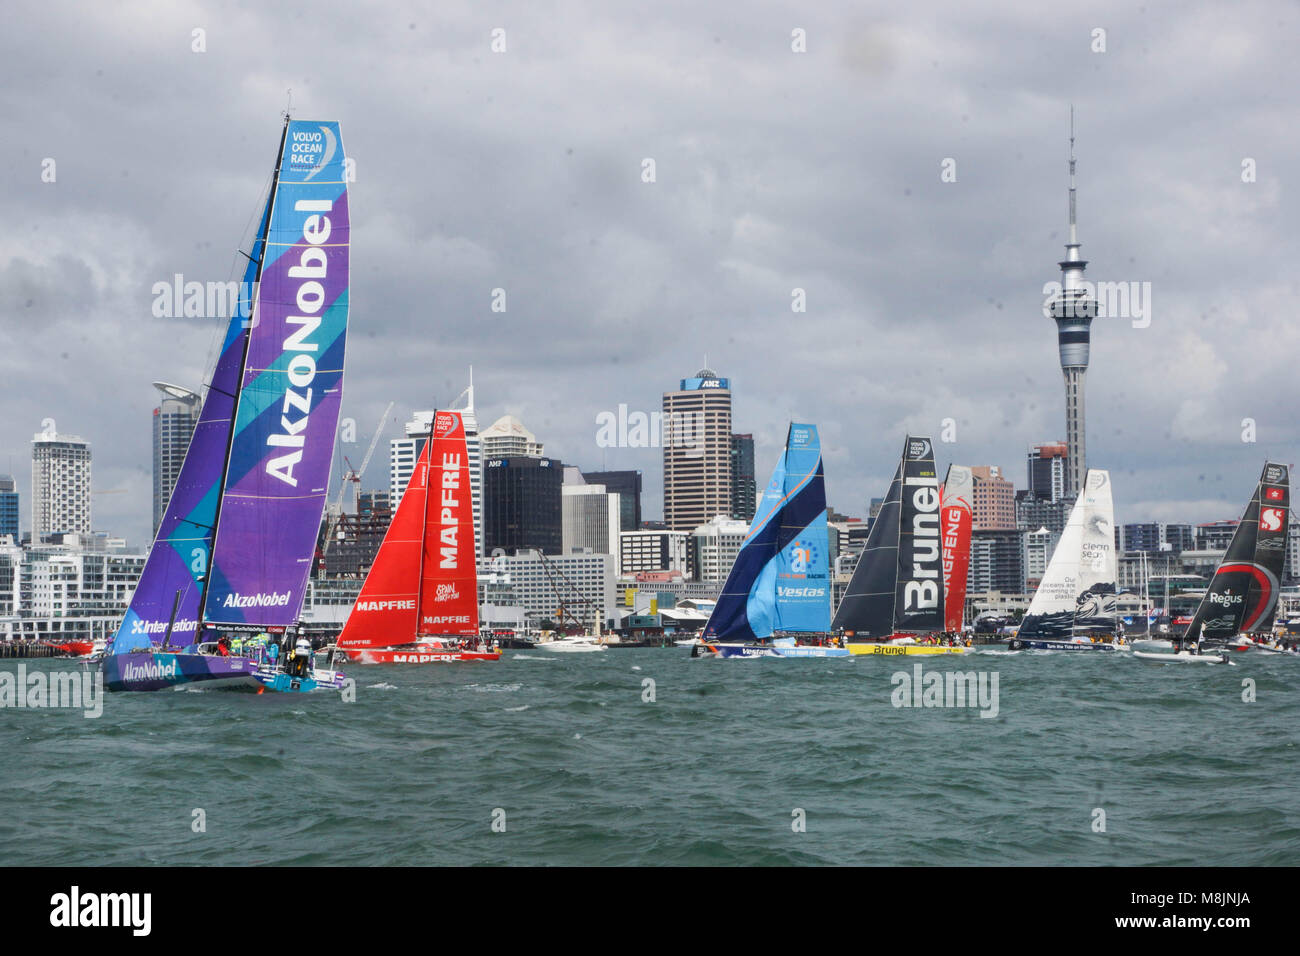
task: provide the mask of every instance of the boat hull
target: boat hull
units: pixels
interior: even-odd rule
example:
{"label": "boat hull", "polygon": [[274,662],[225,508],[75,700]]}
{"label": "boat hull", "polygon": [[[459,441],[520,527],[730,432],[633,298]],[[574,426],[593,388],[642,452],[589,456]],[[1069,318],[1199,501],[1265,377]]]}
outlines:
{"label": "boat hull", "polygon": [[1028,649],[1045,650],[1117,652],[1128,648],[1106,642],[1089,642],[1085,643],[1077,642],[1029,639],[1025,640],[1015,639],[1010,644],[1011,649]]}
{"label": "boat hull", "polygon": [[746,658],[763,657],[790,658],[814,658],[849,657],[851,652],[844,648],[813,646],[775,646],[768,644],[756,644],[700,643],[692,647],[692,657]]}
{"label": "boat hull", "polygon": [[106,656],[100,664],[106,688],[114,692],[157,691],[193,683],[216,687],[246,687],[252,689],[262,686],[257,678],[259,663],[251,658],[203,655],[194,653],[164,652],[153,651]]}
{"label": "boat hull", "polygon": [[854,656],[903,656],[926,655],[959,654],[965,653],[972,649],[962,646],[912,644],[858,643],[849,643],[846,648]]}
{"label": "boat hull", "polygon": [[1233,663],[1225,654],[1191,654],[1185,651],[1170,653],[1135,651],[1133,657],[1143,660],[1166,664],[1184,664],[1193,663],[1210,664]]}
{"label": "boat hull", "polygon": [[449,663],[465,661],[498,661],[501,655],[499,651],[475,651],[437,647],[430,645],[412,646],[363,649],[340,649],[351,661],[363,664],[416,664]]}

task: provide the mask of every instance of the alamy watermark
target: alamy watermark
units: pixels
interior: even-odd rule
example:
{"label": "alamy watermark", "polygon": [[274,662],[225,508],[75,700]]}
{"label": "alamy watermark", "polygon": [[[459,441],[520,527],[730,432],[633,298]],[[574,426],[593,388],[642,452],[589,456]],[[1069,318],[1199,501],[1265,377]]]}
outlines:
{"label": "alamy watermark", "polygon": [[1095,308],[1095,317],[1131,319],[1133,328],[1146,328],[1150,326],[1152,315],[1152,283],[1148,281],[1093,282],[1083,279],[1078,286],[1078,294],[1064,295],[1061,283],[1057,281],[1046,282],[1041,290],[1044,296],[1043,315],[1050,318],[1089,318]]}
{"label": "alamy watermark", "polygon": [[50,671],[36,670],[29,673],[25,664],[19,663],[16,672],[0,670],[0,708],[55,709],[80,709],[84,718],[98,718],[103,714],[103,673],[97,669],[90,671]]}
{"label": "alamy watermark", "polygon": [[153,298],[151,309],[152,315],[157,318],[204,318],[211,319],[239,317],[247,321],[251,313],[254,290],[253,284],[240,281],[187,281],[182,273],[175,273],[170,281],[160,281],[153,284],[151,291]]}
{"label": "alamy watermark", "polygon": [[704,453],[705,415],[702,411],[664,413],[660,412],[629,411],[628,404],[620,403],[615,411],[600,411],[594,420],[597,426],[596,443],[599,448],[684,448],[688,457],[699,457]]}
{"label": "alamy watermark", "polygon": [[999,672],[924,672],[921,664],[917,663],[910,674],[905,671],[895,672],[891,677],[891,705],[896,708],[979,708],[981,718],[996,718],[999,712]]}

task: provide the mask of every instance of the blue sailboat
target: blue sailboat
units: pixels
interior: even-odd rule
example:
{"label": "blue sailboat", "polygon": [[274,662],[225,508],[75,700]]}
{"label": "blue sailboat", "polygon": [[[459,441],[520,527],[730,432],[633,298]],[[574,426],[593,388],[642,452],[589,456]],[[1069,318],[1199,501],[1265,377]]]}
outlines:
{"label": "blue sailboat", "polygon": [[339,124],[286,119],[274,174],[241,289],[252,290],[231,318],[183,465],[128,609],[100,664],[109,691],[151,691],[195,682],[289,691],[343,686],[342,674],[314,670],[306,646],[288,668],[279,646],[292,647],[325,501],[341,397],[348,308],[350,218]]}
{"label": "blue sailboat", "polygon": [[692,657],[818,657],[849,656],[849,650],[830,644],[830,562],[823,469],[817,428],[812,424],[790,423],[786,445],[703,633],[703,642],[692,647]]}

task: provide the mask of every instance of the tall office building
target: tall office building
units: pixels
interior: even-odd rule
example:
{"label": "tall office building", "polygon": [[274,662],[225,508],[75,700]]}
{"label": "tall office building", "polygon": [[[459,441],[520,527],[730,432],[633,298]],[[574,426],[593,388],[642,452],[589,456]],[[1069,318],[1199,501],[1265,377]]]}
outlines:
{"label": "tall office building", "polygon": [[485,554],[491,555],[498,548],[508,555],[524,549],[535,549],[550,555],[561,554],[563,547],[562,501],[563,467],[559,461],[531,456],[484,459],[483,505]]}
{"label": "tall office building", "polygon": [[1059,264],[1062,272],[1061,291],[1049,304],[1050,314],[1057,327],[1059,359],[1064,378],[1066,406],[1067,481],[1065,494],[1076,497],[1082,487],[1086,464],[1085,436],[1086,432],[1084,383],[1089,361],[1091,323],[1096,314],[1096,300],[1083,282],[1087,262],[1081,258],[1077,230],[1073,114],[1071,110],[1069,212],[1069,241],[1066,245],[1066,257]]}
{"label": "tall office building", "polygon": [[1041,444],[1032,446],[1027,456],[1027,489],[1030,495],[1045,501],[1054,502],[1065,498],[1068,479],[1068,449],[1065,443],[1055,442]]}
{"label": "tall office building", "polygon": [[711,369],[703,368],[692,377],[680,380],[680,389],[663,393],[662,408],[663,412],[664,520],[669,529],[692,531],[719,515],[728,516],[731,511],[731,395],[729,380],[720,377]]}
{"label": "tall office building", "polygon": [[973,482],[972,493],[972,530],[1013,530],[1017,529],[1015,491],[1013,483],[1004,478],[998,466],[976,466],[971,468]]}
{"label": "tall office building", "polygon": [[537,442],[536,437],[519,419],[511,415],[505,415],[483,430],[480,435],[483,457],[488,458],[499,458],[529,456],[541,458],[544,454],[544,444]]}
{"label": "tall office building", "polygon": [[730,516],[735,519],[749,522],[753,519],[756,508],[756,484],[754,458],[754,444],[752,434],[732,434],[730,438],[731,482],[731,507]]}
{"label": "tall office building", "polygon": [[972,532],[969,570],[968,575],[968,593],[978,593],[990,591],[1020,594],[1025,590],[1025,537],[1027,533],[1013,530],[976,530]]}
{"label": "tall office building", "polygon": [[32,541],[37,544],[46,536],[61,532],[91,532],[91,455],[90,444],[77,436],[63,435],[50,431],[33,436],[32,507]]}
{"label": "tall office building", "polygon": [[162,382],[154,382],[153,386],[161,393],[160,405],[153,409],[152,421],[153,443],[153,530],[156,534],[183,464],[193,432],[198,422],[201,408],[201,400],[198,394],[183,387]]}
{"label": "tall office building", "polygon": [[15,543],[19,543],[19,496],[16,479],[12,476],[0,475],[0,536],[10,535]]}
{"label": "tall office building", "polygon": [[619,555],[620,512],[619,495],[609,493],[604,485],[583,483],[576,470],[572,469],[579,481],[570,482],[566,479],[562,487],[562,554],[588,551],[599,554]]}
{"label": "tall office building", "polygon": [[[405,438],[390,440],[390,478],[389,501],[394,514],[402,497],[431,428],[435,411],[414,411],[412,420],[405,425]],[[479,553],[484,553],[483,521],[483,454],[474,405],[474,390],[472,383],[447,410],[459,412],[466,432],[467,451],[471,485],[471,495],[474,518],[476,546]],[[456,407],[463,398],[464,404]]]}
{"label": "tall office building", "polygon": [[637,531],[641,525],[642,472],[638,470],[583,472],[583,478],[590,484],[604,485],[607,492],[618,494],[620,499],[620,531]]}

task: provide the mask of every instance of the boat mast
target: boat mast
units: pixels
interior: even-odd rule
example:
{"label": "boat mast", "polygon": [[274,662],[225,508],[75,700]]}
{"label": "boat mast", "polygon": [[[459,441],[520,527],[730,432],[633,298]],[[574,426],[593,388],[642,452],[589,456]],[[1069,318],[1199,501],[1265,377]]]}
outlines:
{"label": "boat mast", "polygon": [[203,579],[203,593],[196,629],[196,638],[202,633],[209,591],[208,583],[214,557],[235,429],[242,393],[253,320],[256,316],[257,297],[275,205],[275,196],[279,181],[290,116],[288,109],[285,110],[281,142],[277,153],[276,162],[267,205],[266,220],[258,236],[261,246],[253,288],[249,325],[245,330],[234,405],[232,413],[213,523],[212,545],[208,557],[207,567]]}

